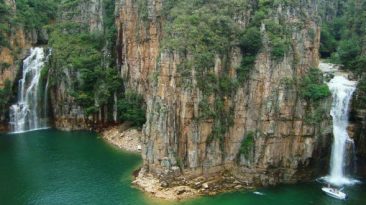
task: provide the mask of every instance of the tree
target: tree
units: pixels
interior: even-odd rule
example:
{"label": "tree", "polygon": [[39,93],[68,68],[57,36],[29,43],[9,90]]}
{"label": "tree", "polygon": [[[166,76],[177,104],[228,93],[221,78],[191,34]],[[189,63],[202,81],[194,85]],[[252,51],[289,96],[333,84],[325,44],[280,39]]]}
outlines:
{"label": "tree", "polygon": [[145,118],[146,106],[142,96],[134,92],[125,92],[125,97],[119,100],[118,105],[119,120],[124,121],[130,122],[135,126],[141,127],[145,122],[146,120]]}

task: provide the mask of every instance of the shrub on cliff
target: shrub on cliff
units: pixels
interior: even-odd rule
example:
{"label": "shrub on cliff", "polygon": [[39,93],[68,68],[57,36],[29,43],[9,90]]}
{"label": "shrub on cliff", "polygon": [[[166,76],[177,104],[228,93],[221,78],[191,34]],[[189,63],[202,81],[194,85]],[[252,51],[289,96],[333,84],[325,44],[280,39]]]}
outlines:
{"label": "shrub on cliff", "polygon": [[288,41],[285,40],[278,37],[276,37],[272,39],[271,43],[272,47],[271,54],[273,60],[281,60],[285,55],[288,51],[289,47],[289,45]]}
{"label": "shrub on cliff", "polygon": [[259,29],[256,27],[251,27],[246,30],[240,38],[240,45],[239,45],[243,53],[247,55],[256,56],[259,51],[262,45],[261,35]]}
{"label": "shrub on cliff", "polygon": [[254,145],[254,133],[255,132],[249,131],[245,136],[241,143],[240,149],[239,150],[239,154],[243,154],[246,158],[249,157],[250,152],[251,152]]}
{"label": "shrub on cliff", "polygon": [[120,99],[118,102],[118,106],[119,120],[123,121],[123,122],[127,121],[132,123],[135,126],[141,127],[145,122],[146,121],[145,114],[146,110],[146,106],[144,100],[142,96],[134,92],[126,92],[124,98]]}
{"label": "shrub on cliff", "polygon": [[255,63],[256,57],[259,51],[262,46],[262,41],[260,32],[258,28],[256,27],[251,27],[246,30],[240,38],[240,47],[243,55],[240,66],[237,70],[238,81],[245,82],[249,77],[250,72]]}
{"label": "shrub on cliff", "polygon": [[310,68],[307,74],[301,80],[299,91],[300,96],[303,98],[312,102],[318,101],[322,99],[327,98],[331,94],[329,89],[327,85],[323,82],[323,76],[320,70],[316,68]]}

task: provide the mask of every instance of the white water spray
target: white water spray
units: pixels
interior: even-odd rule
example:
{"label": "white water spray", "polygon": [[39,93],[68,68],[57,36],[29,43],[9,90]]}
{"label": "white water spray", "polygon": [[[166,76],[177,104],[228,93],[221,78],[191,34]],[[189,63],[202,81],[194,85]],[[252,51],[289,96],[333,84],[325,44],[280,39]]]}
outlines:
{"label": "white water spray", "polygon": [[19,81],[18,94],[18,102],[10,107],[10,122],[11,128],[13,132],[22,132],[46,128],[47,126],[47,110],[42,110],[48,108],[43,105],[45,99],[40,95],[44,94],[40,84],[41,71],[44,66],[44,63],[48,56],[45,58],[44,48],[37,47],[31,49],[30,56],[26,58],[23,62],[23,72],[22,77]]}
{"label": "white water spray", "polygon": [[351,100],[352,95],[356,88],[356,81],[351,81],[342,76],[335,76],[328,84],[333,97],[332,109],[331,110],[331,115],[333,119],[333,131],[334,139],[331,156],[330,167],[331,168],[329,176],[324,177],[325,180],[330,183],[338,186],[356,183],[358,181],[353,179],[345,177],[345,160],[347,153],[346,147],[347,143],[353,143],[353,140],[349,138],[347,131],[348,123],[349,104]]}

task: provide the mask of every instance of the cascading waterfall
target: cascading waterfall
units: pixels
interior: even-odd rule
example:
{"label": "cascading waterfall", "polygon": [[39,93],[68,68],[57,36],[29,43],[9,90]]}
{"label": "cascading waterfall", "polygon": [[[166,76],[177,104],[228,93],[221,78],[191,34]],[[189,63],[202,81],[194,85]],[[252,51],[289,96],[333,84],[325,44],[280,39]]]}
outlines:
{"label": "cascading waterfall", "polygon": [[41,72],[45,62],[48,58],[48,56],[45,57],[45,53],[44,49],[40,47],[36,47],[31,49],[30,56],[26,58],[23,62],[23,70],[22,77],[19,81],[18,90],[18,96],[17,103],[10,107],[10,122],[11,128],[13,132],[22,132],[39,129],[46,128],[47,126],[47,109],[46,105],[47,101],[46,97],[42,97],[42,95],[46,95],[47,92],[43,93],[44,91],[40,83]]}
{"label": "cascading waterfall", "polygon": [[349,136],[347,132],[348,122],[349,104],[351,100],[352,95],[356,88],[356,81],[351,81],[342,76],[335,76],[328,84],[333,97],[332,109],[331,110],[331,115],[333,119],[333,130],[334,140],[332,148],[331,158],[330,165],[330,175],[323,178],[328,182],[338,186],[350,184],[357,182],[356,180],[349,178],[345,176],[345,159],[347,155],[347,150],[346,148],[348,143],[353,143],[353,141]]}

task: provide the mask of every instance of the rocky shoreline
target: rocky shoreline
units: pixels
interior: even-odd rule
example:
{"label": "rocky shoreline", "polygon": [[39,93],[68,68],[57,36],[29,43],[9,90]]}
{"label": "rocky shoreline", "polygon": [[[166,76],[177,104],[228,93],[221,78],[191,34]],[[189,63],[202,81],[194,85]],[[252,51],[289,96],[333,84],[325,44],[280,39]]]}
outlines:
{"label": "rocky shoreline", "polygon": [[126,151],[140,153],[141,151],[141,139],[142,135],[141,131],[138,130],[134,128],[127,128],[129,127],[123,124],[111,127],[103,131],[102,131],[101,135],[103,139],[104,139],[111,144],[121,149]]}
{"label": "rocky shoreline", "polygon": [[199,196],[200,194],[198,191],[188,186],[181,185],[179,186],[170,187],[164,186],[168,184],[166,184],[150,174],[146,174],[143,170],[141,171],[140,171],[138,175],[132,183],[138,188],[152,196],[158,198],[168,200],[179,200],[193,198]]}
{"label": "rocky shoreline", "polygon": [[[175,167],[171,169],[176,170],[157,177],[145,171],[144,168],[134,173],[133,185],[150,195],[150,196],[166,200],[180,200],[189,199],[204,195],[215,195],[219,193],[243,189],[246,186],[227,172],[224,172],[211,176],[191,178],[181,174],[181,171],[179,167]],[[140,153],[141,151],[141,146],[142,132],[134,128],[130,128],[125,124],[110,127],[101,132],[101,136],[109,143],[119,148],[119,149],[131,152]]]}
{"label": "rocky shoreline", "polygon": [[174,173],[169,173],[166,175],[158,176],[156,177],[142,169],[138,174],[135,179],[132,183],[145,192],[149,194],[154,197],[167,200],[181,200],[194,198],[200,196],[212,196],[221,193],[242,190],[252,190],[255,188],[248,185],[244,182],[236,178],[227,171],[220,172],[214,175],[204,177],[204,176],[190,178],[189,176],[182,175],[173,177]]}

